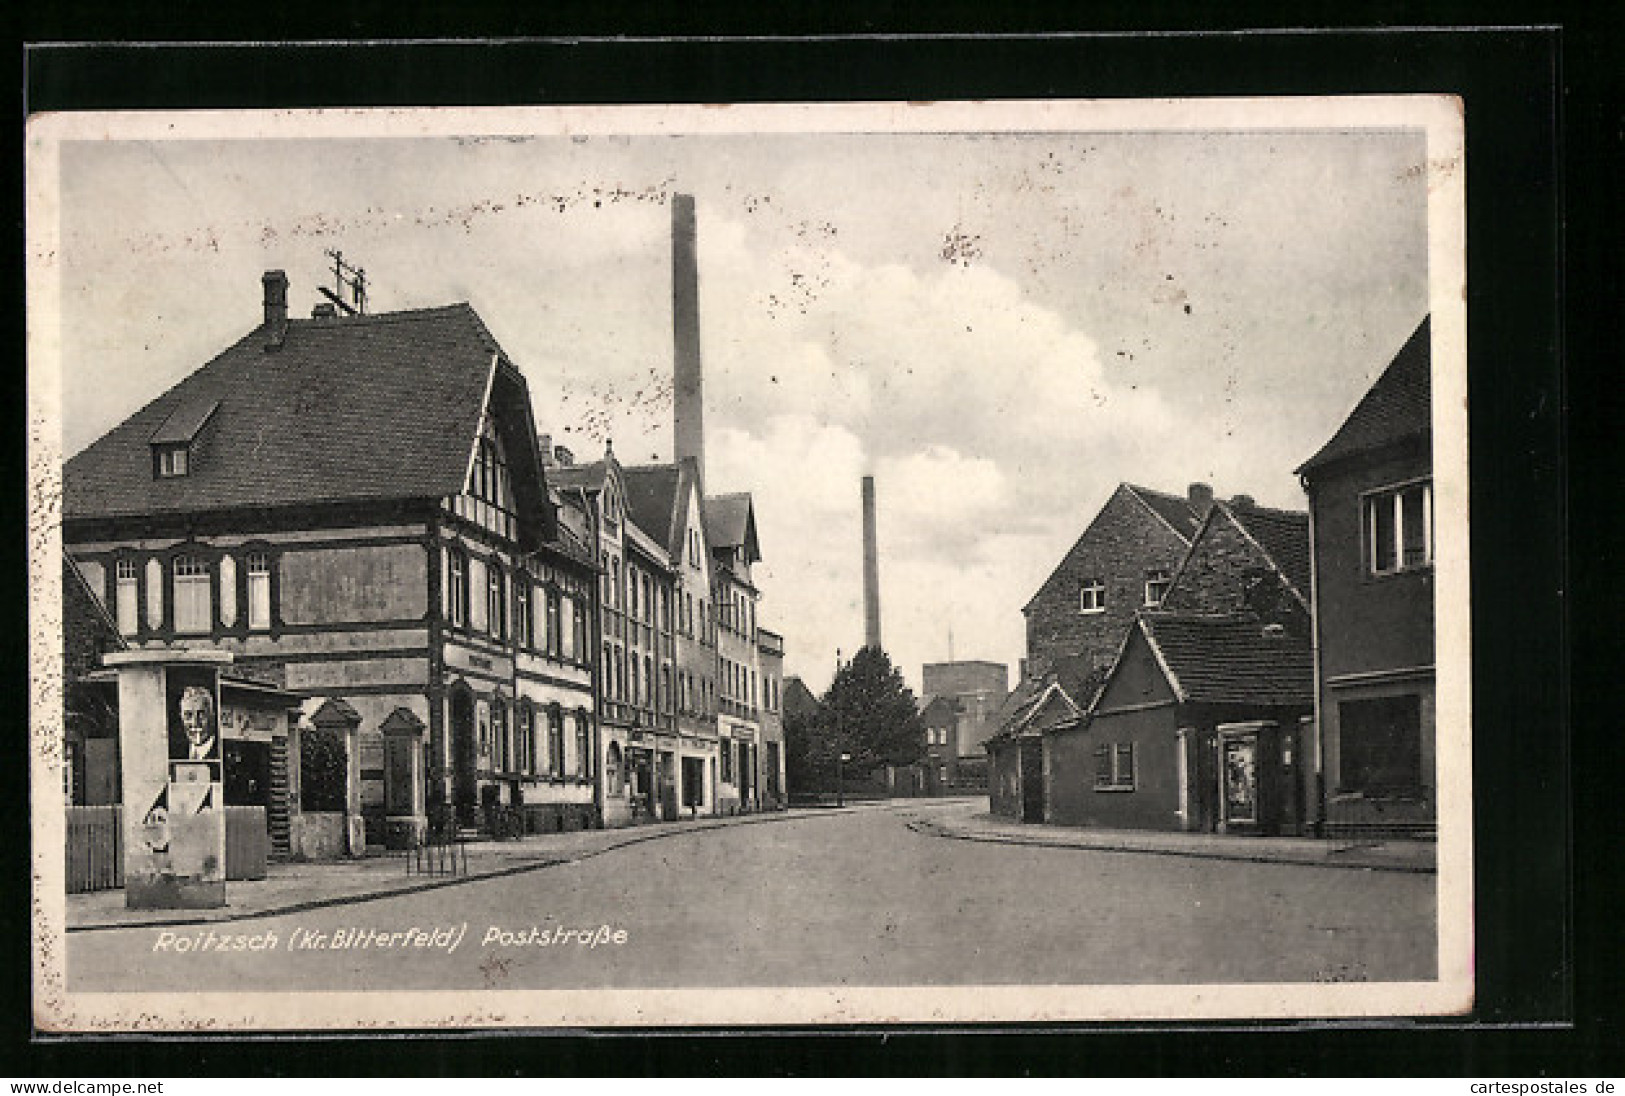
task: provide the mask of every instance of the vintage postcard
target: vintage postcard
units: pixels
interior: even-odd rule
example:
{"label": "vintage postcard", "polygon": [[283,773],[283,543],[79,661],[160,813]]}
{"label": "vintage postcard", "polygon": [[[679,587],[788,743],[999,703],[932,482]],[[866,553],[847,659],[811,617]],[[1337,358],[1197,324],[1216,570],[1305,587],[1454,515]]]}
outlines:
{"label": "vintage postcard", "polygon": [[55,114],[27,129],[34,1023],[47,1033],[1001,1023],[1461,1015],[1474,1004],[1463,131],[1457,99],[1417,97]]}

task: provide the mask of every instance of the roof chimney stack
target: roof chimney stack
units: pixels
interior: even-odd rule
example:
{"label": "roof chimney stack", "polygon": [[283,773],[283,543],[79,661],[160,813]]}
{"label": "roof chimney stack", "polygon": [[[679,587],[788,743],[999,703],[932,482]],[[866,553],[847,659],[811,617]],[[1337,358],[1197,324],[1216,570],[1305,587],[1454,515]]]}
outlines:
{"label": "roof chimney stack", "polygon": [[285,339],[288,320],[287,300],[288,278],[284,270],[270,270],[262,274],[264,323],[269,333],[268,350],[280,347]]}
{"label": "roof chimney stack", "polygon": [[1188,504],[1199,518],[1205,518],[1212,507],[1214,496],[1212,486],[1206,483],[1197,482],[1189,484],[1188,493]]}
{"label": "roof chimney stack", "polygon": [[1246,494],[1237,494],[1231,500],[1231,505],[1235,508],[1241,510],[1251,510],[1256,504],[1254,498]]}

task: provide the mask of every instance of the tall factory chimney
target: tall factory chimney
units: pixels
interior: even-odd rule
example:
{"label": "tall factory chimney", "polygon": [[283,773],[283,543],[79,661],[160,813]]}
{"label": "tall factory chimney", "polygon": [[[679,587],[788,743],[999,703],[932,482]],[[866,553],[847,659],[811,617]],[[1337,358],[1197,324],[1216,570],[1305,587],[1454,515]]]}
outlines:
{"label": "tall factory chimney", "polygon": [[704,473],[703,394],[698,302],[695,204],[692,195],[675,194],[671,203],[674,360],[674,457],[679,462],[690,457],[695,460],[702,482]]}
{"label": "tall factory chimney", "polygon": [[879,591],[879,576],[876,525],[875,485],[873,476],[864,476],[862,480],[863,566],[865,624],[865,646],[881,649],[881,625]]}

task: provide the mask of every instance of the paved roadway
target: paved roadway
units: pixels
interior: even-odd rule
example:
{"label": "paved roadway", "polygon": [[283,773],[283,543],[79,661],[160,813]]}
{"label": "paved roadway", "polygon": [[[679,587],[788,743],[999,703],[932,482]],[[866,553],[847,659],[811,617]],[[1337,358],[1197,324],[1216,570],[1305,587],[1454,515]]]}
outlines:
{"label": "paved roadway", "polygon": [[[619,848],[575,863],[414,894],[301,913],[211,925],[214,934],[274,934],[274,952],[157,951],[163,930],[148,928],[72,933],[67,943],[71,990],[186,990],[202,985],[311,990],[821,985],[1084,984],[1431,979],[1434,975],[1434,876],[959,841],[913,832],[905,823],[925,806],[842,813],[684,833]],[[384,934],[467,925],[457,949],[409,947],[289,950],[294,936],[356,929]],[[490,932],[598,928],[625,932],[624,942],[597,946],[483,943]],[[210,930],[186,926],[167,931],[188,939]]]}

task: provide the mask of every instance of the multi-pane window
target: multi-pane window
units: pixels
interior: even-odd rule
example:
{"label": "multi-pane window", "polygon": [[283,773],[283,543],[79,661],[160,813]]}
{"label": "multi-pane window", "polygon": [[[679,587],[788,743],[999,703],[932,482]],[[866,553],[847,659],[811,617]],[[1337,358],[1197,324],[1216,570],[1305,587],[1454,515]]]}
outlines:
{"label": "multi-pane window", "polygon": [[1433,511],[1431,481],[1424,481],[1367,494],[1364,500],[1364,525],[1366,544],[1366,570],[1373,575],[1388,574],[1431,566],[1433,562]]}
{"label": "multi-pane window", "polygon": [[487,568],[487,616],[490,634],[499,639],[507,638],[507,605],[505,576],[501,570],[493,564]]}
{"label": "multi-pane window", "polygon": [[507,729],[507,711],[505,703],[499,699],[491,704],[491,730],[493,741],[493,767],[496,772],[511,772],[511,760],[510,745]]}
{"label": "multi-pane window", "polygon": [[448,583],[448,613],[451,624],[461,627],[466,625],[468,618],[469,592],[468,585],[468,568],[466,558],[458,550],[450,550],[447,557]]}
{"label": "multi-pane window", "polygon": [[188,450],[184,445],[158,449],[157,458],[157,475],[162,478],[182,477],[188,474]]}
{"label": "multi-pane window", "polygon": [[642,703],[646,708],[653,704],[653,666],[651,658],[645,654],[643,660]]}
{"label": "multi-pane window", "polygon": [[526,775],[533,773],[532,715],[529,703],[522,700],[515,706],[514,719],[515,770]]}
{"label": "multi-pane window", "polygon": [[514,581],[514,637],[516,645],[522,649],[528,649],[532,644],[531,629],[531,588],[529,579],[522,575],[516,575]]}
{"label": "multi-pane window", "polygon": [[1097,578],[1091,578],[1083,583],[1080,592],[1080,613],[1094,613],[1103,612],[1106,606],[1106,589],[1103,581]]}
{"label": "multi-pane window", "polygon": [[139,593],[138,568],[135,560],[130,558],[119,558],[115,565],[116,588],[115,595],[117,624],[121,634],[128,637],[138,632]]}
{"label": "multi-pane window", "polygon": [[1155,607],[1160,605],[1165,597],[1171,584],[1171,573],[1165,568],[1156,568],[1146,571],[1144,602],[1147,607]]}
{"label": "multi-pane window", "polygon": [[547,591],[546,638],[546,647],[548,654],[557,656],[561,648],[560,629],[560,594],[555,588],[549,587]]}
{"label": "multi-pane window", "polygon": [[555,706],[548,711],[548,737],[549,769],[553,775],[562,777],[565,773],[565,756],[563,718],[561,710]]}
{"label": "multi-pane window", "polygon": [[1096,770],[1095,787],[1100,789],[1133,790],[1135,786],[1134,747],[1133,743],[1108,743],[1097,747],[1095,751]]}
{"label": "multi-pane window", "polygon": [[734,754],[731,742],[723,742],[720,751],[720,778],[723,782],[730,783],[734,782],[733,766]]}
{"label": "multi-pane window", "polygon": [[588,715],[584,710],[578,710],[575,719],[575,747],[576,775],[585,779],[592,775],[592,756],[589,741],[590,727]]}
{"label": "multi-pane window", "polygon": [[176,632],[182,634],[205,634],[211,630],[213,608],[210,572],[207,562],[197,556],[183,555],[175,558],[173,565],[173,586],[174,620]]}
{"label": "multi-pane window", "polygon": [[269,559],[265,552],[252,552],[246,558],[246,575],[249,627],[253,630],[265,630],[271,626],[271,581]]}

